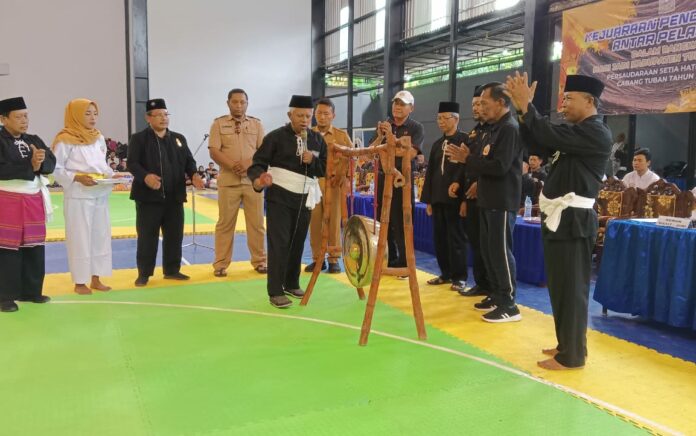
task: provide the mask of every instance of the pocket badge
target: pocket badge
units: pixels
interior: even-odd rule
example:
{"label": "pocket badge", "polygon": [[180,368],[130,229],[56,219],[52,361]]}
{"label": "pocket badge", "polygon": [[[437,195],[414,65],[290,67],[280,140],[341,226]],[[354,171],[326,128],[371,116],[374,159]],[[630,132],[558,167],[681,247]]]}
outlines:
{"label": "pocket badge", "polygon": [[488,156],[488,155],[490,152],[491,144],[487,144],[483,149],[482,152],[482,156]]}
{"label": "pocket badge", "polygon": [[178,147],[182,147],[183,145],[179,138],[176,138],[176,143]]}

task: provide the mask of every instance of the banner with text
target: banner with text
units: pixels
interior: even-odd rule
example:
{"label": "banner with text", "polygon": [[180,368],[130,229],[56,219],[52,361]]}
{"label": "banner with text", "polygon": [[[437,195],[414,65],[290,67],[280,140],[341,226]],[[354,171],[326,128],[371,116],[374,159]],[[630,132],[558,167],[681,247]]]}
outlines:
{"label": "banner with text", "polygon": [[601,112],[605,114],[621,114],[691,112],[696,110],[696,0],[605,0],[563,12],[562,37],[563,48],[561,63],[558,104],[560,109],[566,75],[571,74],[583,74],[599,78],[606,86],[602,99]]}

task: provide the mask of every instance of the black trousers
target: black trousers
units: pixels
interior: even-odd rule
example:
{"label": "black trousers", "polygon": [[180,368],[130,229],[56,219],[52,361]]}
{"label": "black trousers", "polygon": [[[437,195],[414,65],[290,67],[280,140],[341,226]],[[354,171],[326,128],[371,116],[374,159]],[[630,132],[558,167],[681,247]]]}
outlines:
{"label": "black trousers", "polygon": [[489,295],[491,287],[487,276],[486,269],[481,252],[480,235],[480,215],[476,200],[467,200],[467,216],[465,222],[468,241],[472,249],[473,257],[473,274],[476,285]]}
{"label": "black trousers", "polygon": [[434,243],[437,261],[441,271],[441,277],[445,279],[458,280],[466,281],[468,277],[466,234],[464,229],[465,225],[465,221],[459,215],[459,207],[455,205],[443,204],[432,204],[432,218]]}
{"label": "black trousers", "polygon": [[41,246],[30,247],[17,250],[0,249],[0,301],[9,301],[27,297],[27,298],[36,297],[41,295],[45,274],[45,248],[42,244]]}
{"label": "black trousers", "polygon": [[[403,188],[394,188],[392,192],[392,199],[390,213],[390,219],[387,236],[388,250],[388,267],[407,267],[405,241],[405,235],[403,215]],[[382,208],[382,196],[384,189],[385,178],[383,173],[379,173],[377,195],[376,200],[378,203],[376,219],[380,220]],[[411,196],[412,217],[415,210],[415,194],[412,189]]]}
{"label": "black trousers", "polygon": [[480,209],[480,240],[482,255],[490,285],[491,297],[496,305],[500,307],[509,307],[515,305],[516,283],[516,265],[512,250],[512,234],[516,218],[516,213],[502,210]]}
{"label": "black trousers", "polygon": [[586,335],[588,314],[588,304],[590,283],[592,250],[595,242],[593,237],[562,240],[545,238],[543,240],[547,280],[554,320],[558,353],[554,358],[561,364],[568,367],[584,366],[587,353]]}
{"label": "black trousers", "polygon": [[267,261],[268,274],[267,289],[269,297],[284,295],[284,290],[299,289],[299,281],[304,245],[308,230],[311,215],[311,211],[302,205],[299,210],[276,202],[267,202],[266,218],[267,222],[267,244],[268,248]]}
{"label": "black trousers", "polygon": [[158,247],[158,241],[161,228],[162,238],[162,267],[165,275],[175,274],[180,271],[182,254],[182,246],[184,226],[184,214],[183,203],[172,201],[168,201],[161,203],[136,201],[137,258],[137,264],[139,276],[149,277],[153,275],[155,266]]}

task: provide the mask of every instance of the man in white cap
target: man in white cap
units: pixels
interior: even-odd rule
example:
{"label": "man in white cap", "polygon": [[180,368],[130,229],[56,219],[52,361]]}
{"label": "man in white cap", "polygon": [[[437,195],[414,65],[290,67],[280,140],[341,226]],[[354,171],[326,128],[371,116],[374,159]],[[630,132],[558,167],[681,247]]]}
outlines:
{"label": "man in white cap", "polygon": [[[392,103],[392,116],[385,122],[378,123],[376,136],[370,145],[378,145],[386,142],[386,132],[390,130],[395,135],[397,139],[407,135],[411,138],[411,143],[418,155],[422,155],[421,149],[424,139],[424,130],[422,124],[414,120],[410,116],[414,109],[415,99],[409,91],[403,90],[395,94]],[[394,187],[393,192],[387,241],[389,256],[388,267],[406,267],[405,237],[403,215],[403,189]],[[382,196],[384,189],[385,176],[382,170],[383,166],[381,163],[378,175],[377,198],[378,205],[377,212],[377,219],[381,217]],[[396,169],[401,170],[402,157],[395,158]],[[412,189],[411,198],[413,211],[415,208],[415,194]]]}

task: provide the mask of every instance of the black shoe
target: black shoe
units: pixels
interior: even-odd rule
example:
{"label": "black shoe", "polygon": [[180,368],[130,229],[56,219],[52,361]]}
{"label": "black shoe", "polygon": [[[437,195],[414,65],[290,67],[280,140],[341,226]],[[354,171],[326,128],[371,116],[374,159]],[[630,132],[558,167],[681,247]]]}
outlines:
{"label": "black shoe", "polygon": [[292,305],[293,304],[291,300],[289,300],[286,296],[282,295],[278,296],[271,296],[269,299],[270,304],[275,307],[278,308],[286,308]]}
{"label": "black shoe", "polygon": [[467,289],[458,290],[459,294],[466,297],[480,296],[484,296],[488,295],[488,292],[484,290],[477,285],[476,285],[471,288],[467,290]]}
{"label": "black shoe", "polygon": [[51,298],[47,296],[41,295],[37,296],[29,297],[21,297],[17,299],[17,301],[26,302],[30,302],[38,304],[42,304],[47,303],[51,301]]}
{"label": "black shoe", "polygon": [[516,305],[513,305],[508,307],[499,307],[487,313],[482,316],[483,321],[494,323],[502,323],[520,321],[522,317],[519,310]]}
{"label": "black shoe", "polygon": [[[306,266],[304,270],[306,272],[313,272],[316,264],[316,262],[312,262],[312,263]],[[322,264],[321,269],[321,271],[323,271],[327,269],[327,264],[325,260]]]}
{"label": "black shoe", "polygon": [[0,312],[14,312],[18,311],[18,307],[16,303],[14,301],[10,300],[8,301],[0,301]]}
{"label": "black shoe", "polygon": [[493,302],[492,298],[487,296],[487,297],[482,300],[481,302],[477,303],[474,304],[474,308],[477,310],[487,312],[494,310],[497,306]]}
{"label": "black shoe", "polygon": [[450,288],[451,290],[459,292],[465,291],[469,289],[466,280],[453,280]]}
{"label": "black shoe", "polygon": [[164,279],[175,280],[183,281],[191,279],[190,278],[190,277],[182,273],[178,272],[177,273],[164,275]]}
{"label": "black shoe", "polygon": [[305,293],[300,289],[292,289],[290,290],[285,290],[284,293],[288,296],[298,299],[304,298],[303,297]]}
{"label": "black shoe", "polygon": [[141,287],[146,286],[149,280],[149,277],[145,276],[138,276],[138,277],[135,281],[135,286],[137,287]]}
{"label": "black shoe", "polygon": [[452,282],[450,281],[452,280],[438,276],[427,281],[428,286],[429,285],[439,285],[448,283]]}
{"label": "black shoe", "polygon": [[329,263],[328,269],[328,273],[331,274],[337,274],[342,272],[340,267],[338,263]]}

